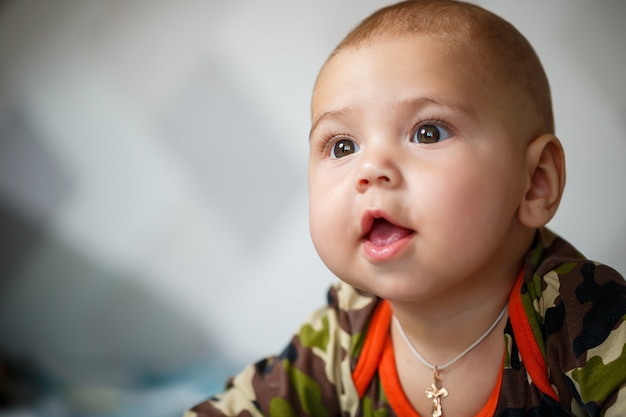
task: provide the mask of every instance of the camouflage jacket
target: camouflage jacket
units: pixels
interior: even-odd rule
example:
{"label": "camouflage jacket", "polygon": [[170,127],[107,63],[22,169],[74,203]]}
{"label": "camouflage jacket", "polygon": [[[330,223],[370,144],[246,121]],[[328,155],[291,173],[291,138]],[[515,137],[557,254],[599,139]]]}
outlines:
{"label": "camouflage jacket", "polygon": [[[527,256],[524,269],[512,291],[509,303],[509,318],[505,331],[506,352],[498,390],[494,391],[492,408],[479,414],[507,417],[534,416],[626,416],[626,285],[622,277],[611,268],[587,260],[569,244],[546,229],[541,229]],[[391,394],[385,373],[395,372],[395,365],[383,367],[385,347],[369,336],[375,333],[388,333],[390,316],[386,302],[357,290],[344,283],[337,283],[328,292],[328,305],[311,316],[295,335],[282,354],[262,360],[229,380],[225,391],[194,407],[184,416],[269,416],[273,417],[314,416],[335,417],[418,415],[415,411],[403,408],[407,402]]]}

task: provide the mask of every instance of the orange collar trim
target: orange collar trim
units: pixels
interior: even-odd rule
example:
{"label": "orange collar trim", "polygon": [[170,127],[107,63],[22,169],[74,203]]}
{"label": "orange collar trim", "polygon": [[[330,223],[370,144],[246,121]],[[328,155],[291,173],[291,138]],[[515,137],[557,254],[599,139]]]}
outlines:
{"label": "orange collar trim", "polygon": [[[516,281],[511,293],[509,301],[509,317],[519,352],[523,360],[524,365],[533,382],[541,392],[558,402],[560,398],[550,383],[547,363],[538,345],[531,327],[522,299],[522,286],[524,282],[524,276],[525,272],[523,268]],[[530,314],[535,314],[533,310]]]}
{"label": "orange collar trim", "polygon": [[[395,364],[395,358],[389,330],[392,313],[390,304],[385,300],[381,300],[376,308],[370,321],[364,345],[352,375],[353,380],[360,398],[364,395],[376,372],[380,371],[388,398],[394,409],[402,415],[419,416],[410,404],[400,385]],[[522,301],[521,289],[524,281],[525,270],[522,268],[516,280],[509,299],[509,319],[513,328],[517,345],[525,367],[533,382],[540,391],[557,401],[560,399],[549,381],[547,364],[536,341],[525,310]],[[497,405],[502,381],[503,370],[502,369],[498,382],[488,402],[476,417],[491,416]]]}

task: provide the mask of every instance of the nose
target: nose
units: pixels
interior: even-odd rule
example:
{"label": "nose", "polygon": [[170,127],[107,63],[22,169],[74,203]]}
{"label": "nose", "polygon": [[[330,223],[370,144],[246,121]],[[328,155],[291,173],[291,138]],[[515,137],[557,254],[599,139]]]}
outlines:
{"label": "nose", "polygon": [[401,172],[398,166],[398,161],[391,156],[381,153],[373,153],[366,156],[361,153],[362,160],[359,166],[356,179],[356,188],[358,192],[366,192],[370,187],[374,186],[386,188],[394,188],[398,186],[402,179]]}

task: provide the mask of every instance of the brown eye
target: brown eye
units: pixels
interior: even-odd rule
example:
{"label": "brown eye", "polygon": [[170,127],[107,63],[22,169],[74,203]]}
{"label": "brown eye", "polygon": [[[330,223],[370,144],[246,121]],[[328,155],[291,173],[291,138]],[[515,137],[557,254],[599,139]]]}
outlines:
{"label": "brown eye", "polygon": [[419,143],[427,144],[436,143],[442,140],[444,140],[450,137],[450,134],[444,129],[438,126],[430,124],[422,126],[418,128],[414,135],[413,141]]}
{"label": "brown eye", "polygon": [[336,142],[333,146],[331,152],[331,157],[336,158],[340,158],[351,154],[359,150],[358,146],[353,140],[349,139],[341,139]]}

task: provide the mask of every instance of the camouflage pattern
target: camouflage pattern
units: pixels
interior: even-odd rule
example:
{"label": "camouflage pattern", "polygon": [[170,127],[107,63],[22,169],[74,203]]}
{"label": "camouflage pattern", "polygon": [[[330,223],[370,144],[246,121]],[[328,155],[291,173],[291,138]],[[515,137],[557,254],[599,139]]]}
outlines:
{"label": "camouflage pattern", "polygon": [[[529,344],[514,334],[510,319],[504,334],[507,350],[498,405],[494,415],[504,417],[539,416],[593,416],[616,417],[626,415],[626,285],[619,273],[606,266],[587,260],[569,244],[546,229],[537,232],[534,245],[527,255],[524,279],[518,294],[531,330],[527,334],[535,338],[539,360],[546,368],[549,387],[540,390],[525,365],[530,365],[520,353],[520,347]],[[377,373],[360,399],[352,378],[366,334],[370,317],[380,300],[340,282],[329,289],[327,306],[314,313],[305,323],[280,355],[262,360],[228,381],[225,391],[198,405],[186,413],[184,417],[227,416],[256,416],[289,417],[293,416],[390,417],[397,415],[389,404]],[[551,389],[554,395],[545,392]]]}

